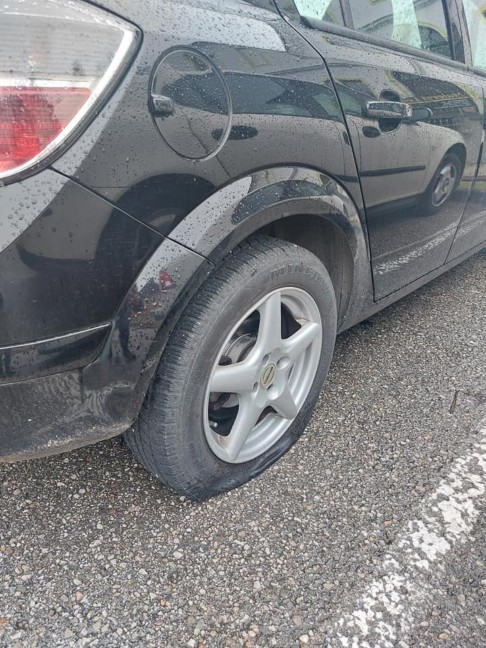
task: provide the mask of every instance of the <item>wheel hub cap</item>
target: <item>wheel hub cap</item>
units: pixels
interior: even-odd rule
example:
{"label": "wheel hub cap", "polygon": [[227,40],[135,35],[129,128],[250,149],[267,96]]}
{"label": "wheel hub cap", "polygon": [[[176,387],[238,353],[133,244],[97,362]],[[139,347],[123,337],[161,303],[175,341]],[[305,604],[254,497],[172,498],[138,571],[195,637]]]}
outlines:
{"label": "wheel hub cap", "polygon": [[264,389],[268,389],[274,383],[277,371],[276,364],[270,363],[264,367],[261,373],[260,378],[260,384]]}

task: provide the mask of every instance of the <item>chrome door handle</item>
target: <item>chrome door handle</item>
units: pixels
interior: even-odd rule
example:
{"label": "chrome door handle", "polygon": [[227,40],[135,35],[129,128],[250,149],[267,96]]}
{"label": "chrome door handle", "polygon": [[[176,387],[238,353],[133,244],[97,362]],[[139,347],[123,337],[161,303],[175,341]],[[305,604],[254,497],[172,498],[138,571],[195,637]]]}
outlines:
{"label": "chrome door handle", "polygon": [[368,101],[364,109],[364,116],[379,119],[390,119],[399,120],[410,119],[413,113],[412,108],[409,104],[403,102],[393,101]]}

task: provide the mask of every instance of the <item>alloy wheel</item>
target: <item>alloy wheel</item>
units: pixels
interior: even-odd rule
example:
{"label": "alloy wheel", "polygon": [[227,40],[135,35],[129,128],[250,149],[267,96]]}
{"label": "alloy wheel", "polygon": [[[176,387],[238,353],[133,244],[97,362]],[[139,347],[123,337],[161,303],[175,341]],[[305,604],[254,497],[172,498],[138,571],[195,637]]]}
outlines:
{"label": "alloy wheel", "polygon": [[295,419],[311,388],[318,368],[322,342],[322,322],[318,307],[312,296],[302,289],[291,287],[284,287],[267,294],[241,317],[221,347],[210,375],[204,402],[204,429],[207,442],[216,456],[229,463],[242,463],[262,455],[282,436]]}

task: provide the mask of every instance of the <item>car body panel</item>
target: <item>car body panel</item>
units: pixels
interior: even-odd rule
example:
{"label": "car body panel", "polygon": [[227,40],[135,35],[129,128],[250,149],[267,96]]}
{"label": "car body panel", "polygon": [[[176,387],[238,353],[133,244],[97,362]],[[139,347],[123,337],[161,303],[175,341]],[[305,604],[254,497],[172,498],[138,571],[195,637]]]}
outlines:
{"label": "car body panel", "polygon": [[[486,151],[484,145],[484,129],[481,144],[481,154],[473,186],[452,246],[448,256],[448,261],[453,259],[465,253],[480,241],[486,241]],[[483,79],[483,94],[485,106],[484,114],[486,120],[486,78]]]}
{"label": "car body panel", "polygon": [[[11,184],[0,189],[0,211],[8,222],[10,215],[18,226],[15,239],[9,226],[0,232],[0,241],[8,243],[0,255],[0,293],[2,297],[0,308],[0,347],[15,345],[57,336],[105,323],[111,319],[135,277],[161,242],[162,237],[97,195],[73,181],[60,177],[53,171],[48,169],[20,183]],[[23,223],[30,220],[29,211],[35,210],[38,216],[24,229]]]}
{"label": "car body panel", "polygon": [[[481,84],[471,72],[444,57],[422,55],[422,51],[409,47],[406,57],[395,42],[373,39],[349,29],[335,29],[322,21],[301,22],[294,7],[289,14],[292,24],[322,55],[329,69],[346,116],[362,186],[367,219],[376,299],[381,299],[434,270],[446,261],[473,184],[481,145],[484,113]],[[435,175],[441,161],[451,149],[464,155],[464,168],[461,183],[449,201],[435,214],[427,214],[421,199]],[[383,99],[405,102],[415,110],[430,111],[430,119],[406,122],[365,117],[367,102]],[[289,10],[290,3],[283,2],[284,9]]]}
{"label": "car body panel", "polygon": [[111,326],[111,321],[96,326],[47,339],[37,340],[33,342],[0,347],[0,383],[10,383],[30,379],[34,376],[37,378],[86,366],[96,358],[99,353]]}
{"label": "car body panel", "polygon": [[[236,179],[251,174],[256,170],[285,164],[314,168],[347,182],[348,189],[359,210],[363,205],[353,154],[336,94],[321,56],[281,19],[272,3],[227,2],[224,6],[214,0],[196,8],[192,2],[168,2],[161,4],[117,2],[99,3],[121,13],[143,29],[144,40],[132,69],[99,116],[72,147],[54,163],[53,167],[107,198],[117,206],[167,236],[187,214],[210,195]],[[177,105],[176,116],[155,117],[150,109],[153,86],[160,93],[169,93]],[[168,56],[177,52],[195,55],[195,61],[181,70],[167,64]],[[232,101],[221,106],[207,97],[222,93],[220,78],[227,87]],[[209,61],[217,74],[201,73],[201,60]],[[326,104],[322,105],[316,98],[321,93],[326,93]],[[223,146],[215,146],[222,137],[226,127],[228,131]],[[209,155],[199,148],[206,139]],[[214,29],[219,22],[224,23],[224,29]],[[186,21],[189,14],[201,19]],[[133,132],[133,137],[124,137],[126,132]]]}
{"label": "car body panel", "polygon": [[360,214],[350,196],[336,180],[312,169],[292,166],[267,169],[239,179],[211,196],[188,215],[171,233],[171,238],[217,263],[240,242],[255,232],[270,224],[301,215],[313,215],[335,225],[344,235],[353,259],[353,274],[348,295],[336,295],[339,303],[344,299],[346,303],[341,310],[339,326],[343,326],[349,314],[363,309],[373,301],[373,289],[369,267],[368,249]]}
{"label": "car body panel", "polygon": [[[248,235],[293,221],[299,235],[308,217],[341,233],[352,262],[350,277],[337,296],[340,313],[339,330],[344,330],[443,272],[483,246],[479,204],[483,204],[482,178],[486,175],[486,160],[483,156],[475,183],[483,119],[482,85],[471,72],[464,83],[464,70],[446,66],[456,93],[434,103],[442,121],[410,124],[400,133],[373,136],[377,124],[351,109],[359,99],[352,59],[357,54],[372,97],[387,78],[403,87],[426,69],[430,79],[441,75],[430,61],[413,65],[395,52],[371,74],[379,46],[370,53],[362,43],[345,53],[349,35],[325,35],[322,47],[281,18],[272,0],[135,3],[131,0],[103,0],[95,3],[137,24],[144,36],[136,57],[113,93],[77,140],[44,171],[0,189],[0,460],[11,460],[60,452],[121,433],[135,421],[163,351],[185,308],[218,262]],[[463,184],[453,200],[436,215],[424,217],[405,202],[425,190],[431,170],[447,148],[463,144],[470,152]],[[465,120],[472,130],[453,127],[447,121],[464,108],[472,108]],[[169,100],[177,112],[156,111],[153,93]],[[448,264],[443,265],[457,226],[459,233]],[[373,233],[374,277],[371,268],[368,223]],[[380,171],[402,169],[398,182]],[[387,67],[402,73],[401,79],[384,74]],[[361,183],[369,198],[366,220]],[[309,247],[317,252],[325,241],[316,240]],[[411,89],[419,105],[427,100]],[[365,171],[360,183],[356,163]],[[370,137],[355,136],[366,130]],[[325,59],[336,78],[332,80]]]}
{"label": "car body panel", "polygon": [[128,290],[112,320],[109,330],[104,332],[104,340],[95,360],[75,370],[66,370],[66,365],[60,360],[57,373],[43,375],[42,366],[33,366],[29,380],[12,381],[0,385],[0,401],[2,405],[2,415],[0,423],[0,460],[7,461],[51,454],[91,443],[121,433],[129,427],[137,415],[166,340],[185,305],[213,266],[205,259],[169,240],[163,240]]}

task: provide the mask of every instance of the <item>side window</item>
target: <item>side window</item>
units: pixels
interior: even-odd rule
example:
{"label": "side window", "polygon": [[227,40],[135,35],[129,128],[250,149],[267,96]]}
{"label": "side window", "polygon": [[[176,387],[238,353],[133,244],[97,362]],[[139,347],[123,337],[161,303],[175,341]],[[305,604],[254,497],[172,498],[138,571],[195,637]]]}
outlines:
{"label": "side window", "polygon": [[294,0],[295,4],[300,15],[303,17],[321,20],[342,26],[344,23],[340,2],[340,0]]}
{"label": "side window", "polygon": [[464,7],[471,44],[473,65],[480,68],[486,69],[486,7],[483,0],[463,0]]}
{"label": "side window", "polygon": [[425,50],[447,57],[451,57],[451,51],[448,38],[447,23],[442,0],[429,0],[425,2],[421,0],[353,0],[350,4],[350,8],[355,30],[372,35],[384,38]]}

